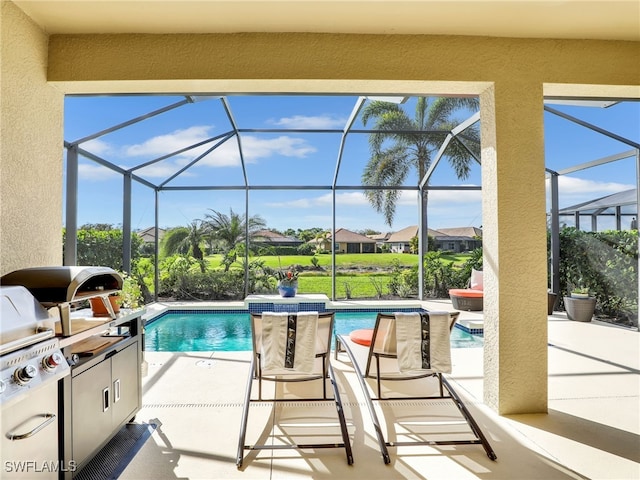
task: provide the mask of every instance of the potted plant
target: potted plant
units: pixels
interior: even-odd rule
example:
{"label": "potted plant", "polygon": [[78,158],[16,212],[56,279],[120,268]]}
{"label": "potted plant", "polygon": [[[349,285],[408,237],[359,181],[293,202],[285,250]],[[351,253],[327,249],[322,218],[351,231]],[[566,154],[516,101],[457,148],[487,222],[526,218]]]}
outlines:
{"label": "potted plant", "polygon": [[592,319],[595,311],[596,299],[589,294],[589,287],[577,286],[570,291],[570,295],[564,297],[564,301],[567,317],[571,320],[583,322],[590,322]]}
{"label": "potted plant", "polygon": [[574,287],[571,292],[570,294],[572,298],[589,298],[590,294],[589,293],[589,288],[587,287]]}
{"label": "potted plant", "polygon": [[282,297],[295,297],[297,292],[298,282],[298,272],[291,269],[285,270],[276,270],[276,277],[278,281],[277,287],[279,292]]}

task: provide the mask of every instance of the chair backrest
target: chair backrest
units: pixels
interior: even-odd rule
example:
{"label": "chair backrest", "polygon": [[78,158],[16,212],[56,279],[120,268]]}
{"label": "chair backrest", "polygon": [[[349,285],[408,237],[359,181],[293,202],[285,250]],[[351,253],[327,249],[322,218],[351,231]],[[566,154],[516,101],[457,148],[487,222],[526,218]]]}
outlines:
{"label": "chair backrest", "polygon": [[[425,370],[444,373],[451,373],[451,351],[449,335],[459,316],[459,312],[429,312],[420,314],[411,314],[407,316],[408,322],[397,326],[401,315],[378,313],[368,359],[366,374],[370,374],[372,356],[393,359],[396,365],[393,369],[402,372]],[[423,319],[427,318],[426,329],[429,333],[428,348],[425,352]],[[441,323],[445,317],[448,323]],[[417,323],[411,323],[414,319]]]}
{"label": "chair backrest", "polygon": [[[379,313],[376,319],[376,323],[374,329],[374,336],[371,343],[371,352],[374,353],[392,356],[397,354],[396,321],[395,314],[391,313]],[[452,330],[459,317],[460,312],[449,312],[449,330]]]}
{"label": "chair backrest", "polygon": [[[317,313],[317,325],[315,335],[315,349],[314,356],[316,357],[329,354],[331,346],[331,341],[335,316],[335,312],[299,312],[302,313]],[[264,335],[263,315],[265,313],[269,314],[273,312],[264,312],[261,314],[251,314],[251,322],[253,350],[256,360],[260,359],[264,349],[263,333]],[[298,313],[285,313],[281,314],[288,319],[290,317],[298,318]]]}

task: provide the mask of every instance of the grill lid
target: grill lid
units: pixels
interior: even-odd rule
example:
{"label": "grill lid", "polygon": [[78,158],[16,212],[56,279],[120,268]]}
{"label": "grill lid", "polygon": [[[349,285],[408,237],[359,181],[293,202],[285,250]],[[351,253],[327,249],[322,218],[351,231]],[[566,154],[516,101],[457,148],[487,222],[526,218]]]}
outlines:
{"label": "grill lid", "polygon": [[0,355],[40,341],[47,338],[54,336],[54,319],[50,318],[47,311],[24,286],[0,286],[0,335],[2,342],[0,346]]}
{"label": "grill lid", "polygon": [[39,302],[52,304],[77,301],[109,291],[113,291],[122,289],[123,280],[120,274],[108,267],[94,266],[57,266],[53,267],[36,267],[17,270],[3,276],[0,281],[4,285],[20,285],[26,287]]}

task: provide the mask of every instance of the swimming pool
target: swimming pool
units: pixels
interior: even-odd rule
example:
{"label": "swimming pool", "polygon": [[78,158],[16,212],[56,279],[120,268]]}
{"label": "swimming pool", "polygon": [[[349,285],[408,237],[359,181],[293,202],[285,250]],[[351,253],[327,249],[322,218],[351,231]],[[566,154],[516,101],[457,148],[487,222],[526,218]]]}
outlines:
{"label": "swimming pool", "polygon": [[[165,351],[180,352],[203,351],[246,351],[251,350],[251,335],[250,318],[248,313],[201,313],[179,313],[169,312],[148,323],[145,328],[145,350],[150,351]],[[347,334],[353,330],[364,328],[373,328],[377,312],[336,312],[334,331],[340,334]],[[484,344],[482,337],[470,334],[458,328],[454,328],[451,337],[452,348],[467,348],[480,347]]]}

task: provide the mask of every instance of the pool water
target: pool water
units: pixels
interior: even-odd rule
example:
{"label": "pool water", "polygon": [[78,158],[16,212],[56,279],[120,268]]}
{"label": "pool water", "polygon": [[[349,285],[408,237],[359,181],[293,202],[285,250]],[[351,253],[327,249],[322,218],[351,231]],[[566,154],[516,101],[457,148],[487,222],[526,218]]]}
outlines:
{"label": "pool water", "polygon": [[[252,349],[251,342],[251,335],[250,316],[246,313],[199,313],[193,314],[169,313],[148,324],[145,328],[145,350],[150,351],[165,351],[180,352],[203,351],[248,351]],[[337,334],[347,334],[353,330],[365,328],[373,328],[375,324],[376,312],[336,312],[334,328]],[[483,338],[470,334],[458,328],[454,328],[451,337],[451,348],[466,348],[481,347],[483,343]]]}

